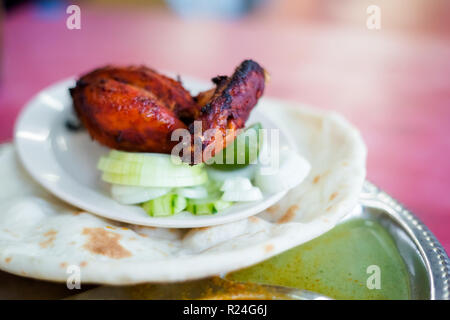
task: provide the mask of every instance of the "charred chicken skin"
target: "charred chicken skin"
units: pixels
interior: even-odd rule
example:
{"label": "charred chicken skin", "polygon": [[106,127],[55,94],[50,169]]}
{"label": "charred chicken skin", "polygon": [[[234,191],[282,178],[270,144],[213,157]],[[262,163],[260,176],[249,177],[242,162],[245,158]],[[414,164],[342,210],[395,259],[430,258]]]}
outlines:
{"label": "charred chicken skin", "polygon": [[[212,79],[216,86],[215,90],[210,90],[200,93],[196,98],[197,103],[201,106],[201,115],[197,120],[201,120],[203,134],[199,137],[194,136],[194,139],[200,139],[202,145],[203,161],[208,160],[208,156],[213,156],[218,151],[234,140],[238,129],[244,128],[251,111],[264,91],[266,74],[264,69],[258,64],[251,60],[244,60],[237,68],[231,77],[223,76],[219,76]],[[194,125],[190,124],[190,132],[194,135]],[[220,139],[219,145],[216,144],[218,135]],[[205,134],[208,130],[213,133]],[[208,152],[203,152],[209,148]]]}
{"label": "charred chicken skin", "polygon": [[83,124],[88,130],[93,139],[111,148],[125,151],[170,153],[176,143],[170,140],[172,131],[179,128],[187,128],[182,119],[191,119],[198,115],[199,110],[194,100],[179,82],[164,76],[146,67],[131,67],[125,68],[105,67],[96,70],[82,77],[78,80],[75,88],[70,89],[76,113]]}
{"label": "charred chicken skin", "polygon": [[177,129],[189,129],[194,135],[193,128],[194,121],[201,121],[202,129],[193,139],[200,139],[202,151],[208,148],[213,148],[212,157],[217,149],[216,138],[204,135],[207,129],[214,129],[224,140],[223,147],[236,136],[233,129],[243,128],[251,111],[264,91],[265,71],[254,61],[246,59],[235,71],[231,77],[221,76],[212,79],[217,88],[200,93],[195,99],[183,87],[180,82],[162,75],[151,69],[144,67],[113,67],[109,66],[95,70],[81,77],[70,91],[73,100],[74,108],[81,122],[87,129],[92,138],[102,144],[114,149],[135,152],[148,152],[169,153],[179,141],[171,141],[172,132]]}

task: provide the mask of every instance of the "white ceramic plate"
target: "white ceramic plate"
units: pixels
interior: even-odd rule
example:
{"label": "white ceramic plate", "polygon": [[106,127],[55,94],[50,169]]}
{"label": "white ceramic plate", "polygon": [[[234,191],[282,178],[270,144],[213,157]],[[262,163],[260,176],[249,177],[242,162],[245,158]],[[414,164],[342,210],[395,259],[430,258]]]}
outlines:
{"label": "white ceramic plate", "polygon": [[[66,121],[73,116],[72,103],[68,88],[74,86],[75,81],[71,79],[58,83],[43,90],[28,103],[22,112],[15,127],[15,142],[19,156],[24,166],[33,178],[53,194],[75,206],[103,217],[110,219],[138,225],[161,227],[188,228],[208,226],[222,224],[245,218],[256,214],[264,210],[282,198],[286,192],[269,195],[264,195],[264,200],[248,203],[238,203],[215,215],[197,216],[184,212],[170,217],[154,218],[147,215],[143,209],[136,205],[121,205],[111,198],[109,191],[109,184],[103,183],[100,177],[101,173],[95,168],[99,157],[108,153],[108,149],[91,140],[86,130],[77,132],[69,131],[66,127]],[[262,115],[256,107],[247,123],[261,122],[264,128],[270,129],[278,127]],[[183,77],[184,84],[193,94],[211,87],[212,85],[193,80],[186,81]],[[295,148],[292,140],[280,129],[280,147]]]}

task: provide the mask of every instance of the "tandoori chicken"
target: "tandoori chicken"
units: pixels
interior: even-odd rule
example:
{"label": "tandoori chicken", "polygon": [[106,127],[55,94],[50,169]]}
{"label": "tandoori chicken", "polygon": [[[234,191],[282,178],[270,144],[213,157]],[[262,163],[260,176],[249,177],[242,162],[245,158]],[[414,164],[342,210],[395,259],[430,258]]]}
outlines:
{"label": "tandoori chicken", "polygon": [[[135,152],[148,152],[169,153],[178,142],[171,139],[172,132],[177,129],[189,129],[193,138],[190,152],[209,150],[207,157],[199,161],[205,161],[235,138],[235,130],[243,128],[251,111],[264,91],[265,81],[265,70],[252,60],[246,60],[240,64],[231,77],[221,76],[213,78],[216,88],[201,93],[193,98],[180,82],[169,78],[146,67],[113,67],[109,66],[95,70],[81,77],[70,91],[73,100],[74,108],[81,122],[87,129],[92,138],[102,144],[114,149]],[[201,131],[194,132],[194,122],[201,123]],[[194,140],[200,141],[201,150],[195,150]],[[223,145],[217,145],[217,137],[224,141]],[[207,134],[210,130],[216,131],[215,135]],[[199,162],[192,159],[188,162]]]}

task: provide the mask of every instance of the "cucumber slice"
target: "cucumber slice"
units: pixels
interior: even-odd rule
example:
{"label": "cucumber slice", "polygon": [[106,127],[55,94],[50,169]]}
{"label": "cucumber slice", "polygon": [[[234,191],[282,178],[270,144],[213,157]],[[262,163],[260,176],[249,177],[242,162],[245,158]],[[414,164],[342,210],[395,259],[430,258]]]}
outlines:
{"label": "cucumber slice", "polygon": [[232,205],[232,202],[226,201],[220,199],[210,200],[194,200],[188,199],[186,210],[196,215],[209,215],[214,214],[227,208]]}
{"label": "cucumber slice", "polygon": [[102,179],[106,182],[117,184],[133,186],[152,187],[182,187],[193,186],[203,184],[208,181],[208,177],[206,172],[203,171],[199,174],[195,174],[183,176],[179,176],[165,175],[163,173],[156,175],[130,175],[120,174],[108,172],[103,172]]}
{"label": "cucumber slice", "polygon": [[174,194],[172,199],[173,213],[176,214],[182,211],[186,208],[187,204],[187,199],[183,197],[176,194]]}
{"label": "cucumber slice", "polygon": [[145,202],[142,206],[145,211],[151,216],[156,217],[161,217],[170,216],[178,213],[182,211],[186,208],[187,202],[185,198],[173,193],[169,193],[161,197]]}
{"label": "cucumber slice", "polygon": [[230,201],[218,200],[217,200],[214,202],[214,206],[217,211],[218,212],[219,212],[229,207],[234,203]]}
{"label": "cucumber slice", "polygon": [[211,161],[211,167],[222,170],[232,170],[245,167],[257,160],[262,142],[259,132],[262,127],[261,123],[256,123],[246,128],[244,132],[237,136],[233,142],[217,154]]}
{"label": "cucumber slice", "polygon": [[207,215],[214,214],[214,204],[210,202],[204,203],[193,203],[189,201],[188,202],[186,210],[196,215]]}

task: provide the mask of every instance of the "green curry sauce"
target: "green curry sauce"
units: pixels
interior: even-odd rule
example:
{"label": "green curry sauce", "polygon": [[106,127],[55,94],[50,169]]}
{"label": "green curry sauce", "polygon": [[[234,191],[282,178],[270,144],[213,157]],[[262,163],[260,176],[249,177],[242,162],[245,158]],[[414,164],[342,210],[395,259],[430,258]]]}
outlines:
{"label": "green curry sauce", "polygon": [[[410,295],[408,275],[406,267],[391,237],[383,227],[376,222],[362,219],[354,219],[339,225],[327,233],[311,241],[254,266],[226,275],[230,280],[280,285],[315,291],[336,299],[408,299]],[[368,288],[367,281],[372,289]]]}

